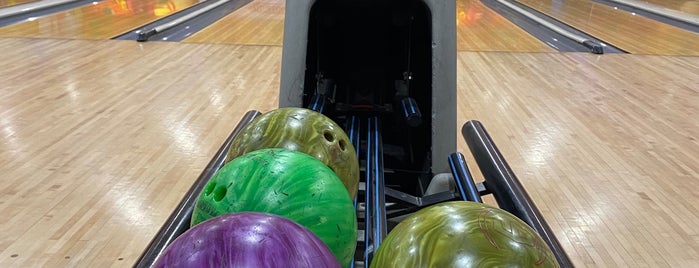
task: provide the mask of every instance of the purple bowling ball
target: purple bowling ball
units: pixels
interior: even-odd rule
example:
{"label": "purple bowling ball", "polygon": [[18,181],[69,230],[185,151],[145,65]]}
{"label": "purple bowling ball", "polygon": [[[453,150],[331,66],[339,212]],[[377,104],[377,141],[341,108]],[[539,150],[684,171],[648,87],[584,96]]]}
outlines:
{"label": "purple bowling ball", "polygon": [[178,237],[163,253],[156,262],[155,267],[341,267],[328,247],[310,231],[304,227],[288,219],[270,214],[254,212],[241,212],[243,213],[228,214],[212,218],[193,227]]}

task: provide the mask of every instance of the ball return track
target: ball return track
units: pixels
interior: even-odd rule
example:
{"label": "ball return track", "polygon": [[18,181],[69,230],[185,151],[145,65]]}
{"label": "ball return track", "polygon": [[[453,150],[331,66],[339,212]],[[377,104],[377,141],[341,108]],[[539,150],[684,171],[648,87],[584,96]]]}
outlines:
{"label": "ball return track", "polygon": [[[368,267],[374,254],[387,234],[404,216],[430,205],[452,200],[481,201],[481,196],[492,194],[500,207],[521,219],[537,231],[551,249],[561,267],[573,266],[557,239],[481,123],[474,120],[465,123],[460,131],[486,181],[475,183],[463,155],[456,151],[456,57],[455,2],[442,0],[378,0],[374,1],[316,0],[287,1],[280,95],[280,107],[304,107],[321,112],[343,126],[356,149],[361,171],[360,189],[355,202],[359,230],[353,267]],[[170,243],[189,228],[189,224],[196,199],[206,183],[223,165],[231,142],[244,126],[250,123],[261,112],[249,111],[241,120],[145,250],[134,267],[150,267]]]}
{"label": "ball return track", "polygon": [[[365,175],[362,179],[360,193],[355,201],[360,229],[355,262],[356,267],[368,266],[368,261],[387,233],[388,219],[406,214],[436,203],[454,200],[480,201],[483,195],[493,194],[499,206],[523,220],[538,232],[553,251],[561,267],[574,267],[544,219],[509,166],[482,124],[478,121],[472,120],[463,125],[462,133],[485,178],[485,182],[475,183],[462,154],[457,152],[448,156],[448,161],[456,187],[456,191],[446,191],[418,197],[385,186],[381,138],[377,118],[370,118],[365,125],[367,129],[365,135],[370,138],[366,144],[373,144],[372,149],[363,150],[356,148],[363,165]],[[161,228],[136,263],[134,267],[150,267],[169,244],[188,229],[196,198],[206,183],[224,163],[228,149],[232,141],[244,126],[250,123],[261,112],[249,110],[220,148]],[[353,118],[347,131],[354,144],[359,144],[361,124],[359,118]],[[388,207],[385,200],[389,200]],[[360,151],[366,152],[363,156]]]}

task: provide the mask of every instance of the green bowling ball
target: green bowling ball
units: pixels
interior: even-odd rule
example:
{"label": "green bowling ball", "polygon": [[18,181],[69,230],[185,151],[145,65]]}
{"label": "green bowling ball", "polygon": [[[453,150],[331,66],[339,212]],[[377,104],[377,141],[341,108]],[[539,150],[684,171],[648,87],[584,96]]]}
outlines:
{"label": "green bowling ball", "polygon": [[243,154],[263,148],[284,148],[309,154],[324,163],[334,171],[343,183],[353,200],[356,195],[359,183],[359,165],[355,150],[348,137],[341,127],[329,118],[322,114],[309,109],[290,107],[276,109],[259,116],[244,128],[232,143],[228,153],[226,162],[230,161]]}
{"label": "green bowling ball", "polygon": [[247,153],[224,165],[210,180],[199,195],[192,213],[191,227],[218,215],[240,212],[260,212],[278,215],[292,220],[310,230],[328,246],[341,264],[347,266],[354,254],[356,243],[357,222],[353,203],[343,184],[325,164],[310,156],[300,152],[277,148],[269,148]]}
{"label": "green bowling ball", "polygon": [[396,267],[559,267],[554,255],[540,236],[524,222],[506,211],[480,203],[461,201],[452,201],[438,204],[422,209],[400,222],[387,236],[380,246],[371,263],[371,268]]}

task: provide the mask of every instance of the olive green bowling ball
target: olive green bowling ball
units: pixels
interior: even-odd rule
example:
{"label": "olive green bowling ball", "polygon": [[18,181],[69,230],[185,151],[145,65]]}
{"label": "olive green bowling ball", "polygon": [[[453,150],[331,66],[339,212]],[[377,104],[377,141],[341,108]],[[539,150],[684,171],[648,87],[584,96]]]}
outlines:
{"label": "olive green bowling ball", "polygon": [[422,209],[400,222],[387,236],[380,246],[371,263],[371,268],[396,267],[558,267],[554,255],[540,236],[524,222],[506,211],[480,203],[461,201],[452,201],[438,204]]}
{"label": "olive green bowling ball", "polygon": [[232,143],[228,153],[226,162],[246,153],[264,148],[284,148],[309,154],[324,163],[336,173],[345,186],[352,199],[356,196],[359,183],[359,166],[355,150],[344,130],[331,119],[320,113],[308,109],[291,107],[276,109],[259,116],[244,128]]}
{"label": "olive green bowling ball", "polygon": [[289,219],[309,229],[324,242],[344,267],[348,266],[356,247],[357,220],[353,204],[344,186],[334,173],[320,161],[304,153],[278,148],[257,150],[243,155],[224,165],[207,183],[197,199],[191,218],[191,227],[219,215],[241,212],[260,212],[278,215]]}

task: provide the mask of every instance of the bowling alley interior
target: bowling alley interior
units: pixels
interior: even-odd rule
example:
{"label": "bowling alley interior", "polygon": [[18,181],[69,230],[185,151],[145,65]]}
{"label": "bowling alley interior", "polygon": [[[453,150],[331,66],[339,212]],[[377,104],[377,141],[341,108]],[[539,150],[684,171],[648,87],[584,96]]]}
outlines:
{"label": "bowling alley interior", "polygon": [[70,0],[0,0],[0,267],[651,267],[699,267],[699,10],[698,0]]}

